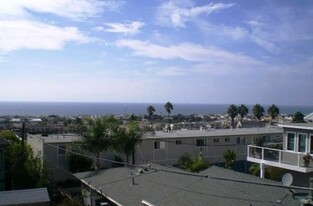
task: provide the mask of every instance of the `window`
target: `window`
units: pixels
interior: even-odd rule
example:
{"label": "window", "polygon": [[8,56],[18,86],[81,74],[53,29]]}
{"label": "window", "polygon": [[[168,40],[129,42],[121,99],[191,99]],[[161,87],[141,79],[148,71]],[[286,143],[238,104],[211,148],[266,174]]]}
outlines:
{"label": "window", "polygon": [[204,139],[197,139],[196,142],[196,146],[200,147],[198,146],[204,146],[205,144],[205,143]]}
{"label": "window", "polygon": [[298,134],[298,152],[306,152],[306,134]]}
{"label": "window", "polygon": [[270,136],[264,136],[262,137],[263,141],[264,142],[270,142]]}
{"label": "window", "polygon": [[4,170],[3,169],[2,166],[3,168],[4,160],[3,155],[3,151],[0,151],[0,171]]}
{"label": "window", "polygon": [[295,137],[295,133],[287,133],[287,150],[295,151],[294,150]]}
{"label": "window", "polygon": [[58,154],[63,155],[67,154],[66,153],[66,146],[58,146]]}
{"label": "window", "polygon": [[165,149],[165,141],[155,141],[154,144],[154,149]]}
{"label": "window", "polygon": [[245,144],[246,142],[246,140],[244,136],[241,141],[242,144]]}
{"label": "window", "polygon": [[182,140],[176,140],[176,145],[181,145],[182,144]]}
{"label": "window", "polygon": [[225,142],[229,142],[230,140],[230,138],[225,138]]}
{"label": "window", "polygon": [[240,137],[237,137],[237,141],[236,139],[237,144],[240,144],[241,141],[239,140],[241,140]]}
{"label": "window", "polygon": [[213,142],[215,143],[219,143],[219,138],[214,138]]}

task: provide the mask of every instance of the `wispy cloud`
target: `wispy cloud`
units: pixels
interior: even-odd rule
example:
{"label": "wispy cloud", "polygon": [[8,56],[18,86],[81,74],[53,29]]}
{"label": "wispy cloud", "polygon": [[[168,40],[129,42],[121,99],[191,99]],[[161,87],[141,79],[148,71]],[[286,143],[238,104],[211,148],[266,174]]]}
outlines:
{"label": "wispy cloud", "polygon": [[63,48],[64,44],[71,41],[76,42],[81,42],[81,43],[89,41],[89,39],[75,27],[59,27],[51,25],[24,20],[0,20],[0,31],[1,35],[0,42],[0,51],[4,52],[8,52],[21,49],[37,49],[54,50]]}
{"label": "wispy cloud", "polygon": [[109,23],[105,23],[105,26],[107,26],[107,28],[103,28],[102,26],[101,30],[108,31],[106,32],[121,33],[127,35],[131,35],[140,32],[140,28],[144,26],[144,23],[140,21],[132,21],[134,22],[126,23],[115,23],[113,22]]}
{"label": "wispy cloud", "polygon": [[183,69],[176,67],[168,67],[166,68],[160,69],[154,73],[157,75],[162,76],[184,76],[186,73],[187,72]]}
{"label": "wispy cloud", "polygon": [[174,59],[182,59],[188,61],[200,61],[221,62],[230,61],[236,64],[248,64],[259,65],[263,63],[248,56],[240,54],[236,54],[223,50],[213,47],[205,47],[201,45],[190,43],[181,43],[181,44],[165,46],[152,43],[148,41],[135,40],[129,39],[122,39],[115,42],[117,47],[123,47],[128,48],[132,50],[133,55],[139,56],[150,57],[150,58],[167,60]]}
{"label": "wispy cloud", "polygon": [[23,17],[31,15],[29,11],[40,13],[48,13],[60,16],[77,20],[86,19],[86,18],[96,16],[104,10],[108,10],[109,11],[118,9],[123,3],[123,1],[115,0],[108,0],[104,1],[98,0],[53,0],[55,1],[47,0],[39,0],[41,1],[33,0],[12,0],[8,1],[2,1],[0,4],[0,17]]}
{"label": "wispy cloud", "polygon": [[283,49],[291,43],[292,44],[296,42],[307,41],[313,39],[313,23],[312,21],[313,15],[311,7],[299,9],[288,6],[275,5],[275,3],[272,3],[256,11],[250,16],[250,20],[246,22],[251,32],[250,35],[250,40],[254,42],[269,52],[275,54],[281,53]]}
{"label": "wispy cloud", "polygon": [[165,3],[164,3],[159,6],[157,12],[157,22],[160,24],[168,26],[179,27],[185,27],[185,23],[189,21],[192,21],[199,16],[205,14],[207,15],[220,10],[229,8],[235,5],[234,4],[214,3],[207,4],[202,6],[193,6],[191,2],[187,4],[184,1],[183,5],[182,2],[176,1],[170,1]]}
{"label": "wispy cloud", "polygon": [[227,37],[232,39],[230,40],[240,40],[245,38],[249,35],[249,31],[245,28],[241,26],[232,26],[220,25],[214,24],[205,20],[197,20],[195,23],[199,29],[203,31],[206,34],[211,35],[215,37]]}

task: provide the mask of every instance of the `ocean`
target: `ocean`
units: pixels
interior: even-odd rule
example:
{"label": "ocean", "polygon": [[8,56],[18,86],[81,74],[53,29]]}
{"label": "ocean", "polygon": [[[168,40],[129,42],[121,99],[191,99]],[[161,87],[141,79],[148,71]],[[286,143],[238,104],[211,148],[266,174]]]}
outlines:
{"label": "ocean", "polygon": [[[134,114],[138,115],[147,113],[146,110],[148,105],[153,105],[156,110],[155,114],[167,114],[164,108],[164,104],[158,103],[82,103],[74,102],[76,103],[68,102],[64,103],[60,102],[0,102],[0,115],[28,115],[33,116],[56,115],[71,115],[75,116],[80,115],[111,115],[109,114],[117,115]],[[226,113],[229,104],[177,104],[173,103],[174,109],[171,114],[177,114],[179,113],[188,115],[189,114],[222,114]],[[293,114],[298,111],[302,112],[304,115],[313,112],[313,106],[294,106],[278,105],[281,114]],[[249,109],[249,113],[252,113],[252,109],[253,105],[247,105]],[[263,105],[266,113],[268,105]]]}

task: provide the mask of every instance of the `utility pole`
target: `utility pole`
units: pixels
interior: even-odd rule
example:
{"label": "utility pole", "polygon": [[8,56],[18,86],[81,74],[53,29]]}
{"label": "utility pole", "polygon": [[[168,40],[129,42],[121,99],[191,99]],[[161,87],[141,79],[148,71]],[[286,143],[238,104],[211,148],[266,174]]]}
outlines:
{"label": "utility pole", "polygon": [[22,142],[22,146],[24,146],[25,136],[25,120],[23,120],[22,123],[22,129],[21,134]]}

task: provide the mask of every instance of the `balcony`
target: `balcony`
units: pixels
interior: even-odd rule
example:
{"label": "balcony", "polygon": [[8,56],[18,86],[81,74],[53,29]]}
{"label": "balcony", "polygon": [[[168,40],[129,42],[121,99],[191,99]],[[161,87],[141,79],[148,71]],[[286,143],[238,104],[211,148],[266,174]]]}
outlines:
{"label": "balcony", "polygon": [[248,161],[258,163],[262,163],[265,165],[277,167],[289,170],[305,173],[313,172],[313,161],[311,160],[309,165],[307,166],[304,165],[303,157],[307,154],[305,153],[299,153],[290,151],[286,151],[282,150],[256,146],[252,145],[249,145],[247,155],[248,153],[247,159]]}

